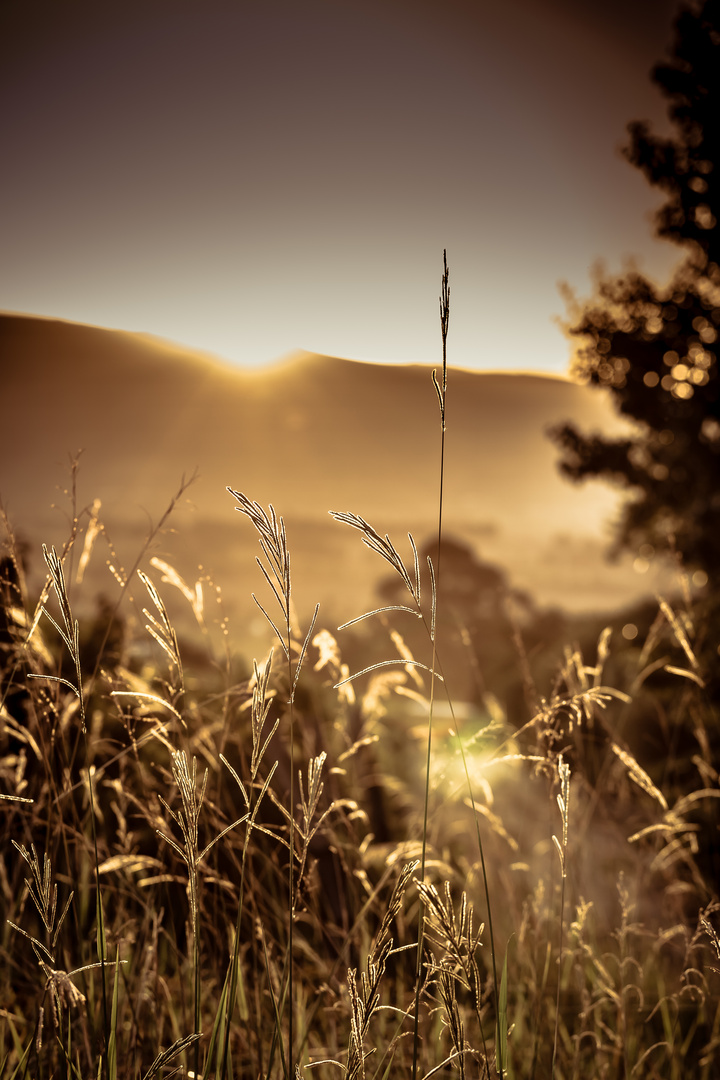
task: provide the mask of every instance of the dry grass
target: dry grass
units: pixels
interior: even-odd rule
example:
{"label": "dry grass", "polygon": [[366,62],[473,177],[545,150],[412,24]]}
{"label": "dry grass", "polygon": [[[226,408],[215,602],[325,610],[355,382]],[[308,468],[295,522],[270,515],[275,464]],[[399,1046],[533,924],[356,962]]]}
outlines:
{"label": "dry grass", "polygon": [[[345,662],[340,636],[311,617],[301,631],[291,592],[290,545],[281,516],[232,490],[238,508],[259,535],[261,577],[271,599],[258,602],[280,647],[248,664],[233,656],[227,624],[215,632],[199,583],[188,584],[144,547],[131,574],[114,565],[116,593],[99,625],[77,624],[72,606],[98,531],[97,508],[78,514],[62,554],[43,549],[48,581],[39,598],[28,595],[23,567],[9,527],[2,569],[0,744],[0,1078],[307,1077],[475,1077],[714,1078],[720,1070],[720,904],[718,900],[718,809],[717,622],[686,598],[661,600],[657,618],[639,646],[598,633],[594,645],[566,647],[549,679],[517,626],[515,669],[525,704],[510,706],[491,694],[494,671],[486,669],[474,703],[453,702],[442,679],[441,578],[437,564],[422,595],[418,548],[410,537],[410,569],[390,539],[354,513],[335,514],[395,570],[411,600],[378,608],[347,625],[371,663]],[[178,639],[170,612],[177,601],[189,605],[198,625],[198,642]],[[426,627],[426,654],[414,656],[402,631],[409,621]],[[442,383],[435,377],[444,433],[448,372],[444,361]],[[74,545],[83,546],[78,571],[72,571]],[[441,311],[445,346],[449,294]]]}
{"label": "dry grass", "polygon": [[[418,917],[424,911],[425,931],[417,1021],[419,1074],[498,1075],[498,1043],[506,1047],[508,1076],[715,1076],[720,1032],[718,953],[716,716],[695,644],[699,634],[692,611],[664,603],[652,647],[620,650],[616,664],[623,686],[605,683],[614,653],[603,635],[592,663],[568,649],[555,681],[524,726],[513,728],[502,715],[454,725],[477,796],[469,797],[458,742],[443,730],[430,780],[424,881],[419,875],[424,813],[423,757],[416,716],[429,706],[430,665],[416,663],[395,628],[396,663],[352,679],[328,627],[299,639],[291,626],[280,670],[269,656],[243,675],[220,655],[185,665],[162,590],[145,571],[137,581],[153,603],[144,611],[145,645],[128,637],[115,657],[86,655],[59,557],[45,553],[59,616],[46,596],[40,619],[8,557],[4,565],[3,681],[0,774],[4,836],[0,860],[2,906],[0,1050],[3,1076],[168,1076],[178,1069],[204,1076],[290,1076],[290,1062],[321,1077],[406,1075],[412,1064]],[[482,829],[502,974],[496,1003],[475,822]],[[640,757],[637,708],[671,738],[676,756]]]}

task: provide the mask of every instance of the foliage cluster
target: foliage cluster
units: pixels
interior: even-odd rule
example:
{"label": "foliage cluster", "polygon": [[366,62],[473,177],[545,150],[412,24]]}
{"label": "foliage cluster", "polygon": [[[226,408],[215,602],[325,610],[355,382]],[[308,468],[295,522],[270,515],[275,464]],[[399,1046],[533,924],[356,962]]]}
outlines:
{"label": "foliage cluster", "polygon": [[654,134],[645,122],[629,124],[630,142],[624,154],[666,198],[656,214],[656,234],[678,245],[686,256],[669,283],[661,287],[634,269],[616,278],[600,277],[596,296],[589,304],[573,304],[571,333],[581,339],[575,371],[579,377],[609,391],[619,411],[636,425],[635,435],[613,439],[581,432],[570,422],[557,428],[553,436],[563,451],[563,471],[576,481],[598,476],[627,488],[630,494],[617,537],[618,547],[663,552],[679,550],[686,566],[711,575],[720,560],[720,497],[716,486],[720,461],[720,383],[716,344],[720,330],[720,136],[717,119],[720,102],[720,3],[716,0],[700,1],[683,6],[676,23],[673,47],[667,60],[654,69],[654,79],[667,100],[672,134],[668,137]]}

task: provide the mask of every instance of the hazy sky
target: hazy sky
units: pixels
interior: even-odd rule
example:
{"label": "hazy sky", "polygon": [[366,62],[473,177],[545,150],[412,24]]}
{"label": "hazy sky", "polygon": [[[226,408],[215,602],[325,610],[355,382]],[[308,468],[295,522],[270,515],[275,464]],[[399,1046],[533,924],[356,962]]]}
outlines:
{"label": "hazy sky", "polygon": [[653,240],[649,215],[662,199],[619,154],[628,120],[647,117],[664,128],[664,104],[648,73],[664,53],[677,3],[670,0],[254,0],[4,0],[0,6],[0,308],[153,333],[246,365],[260,365],[298,348],[361,359],[437,362],[440,349],[438,297],[443,246],[448,248],[452,294],[449,358],[453,364],[491,369],[566,370],[570,348],[552,318],[565,313],[558,280],[589,293],[591,265],[601,257],[614,272],[633,254],[646,271],[663,279],[680,256],[676,248]]}

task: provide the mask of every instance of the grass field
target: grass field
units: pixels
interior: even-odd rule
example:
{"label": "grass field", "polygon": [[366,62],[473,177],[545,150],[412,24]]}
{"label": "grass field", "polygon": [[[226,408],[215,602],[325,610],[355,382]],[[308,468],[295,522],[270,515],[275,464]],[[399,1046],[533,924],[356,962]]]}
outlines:
{"label": "grass field", "polygon": [[[515,698],[507,698],[509,652],[493,653],[491,624],[480,647],[468,628],[452,624],[442,585],[442,480],[435,565],[423,565],[413,543],[343,511],[335,519],[384,560],[399,586],[393,601],[345,629],[294,617],[289,538],[280,516],[238,491],[228,493],[228,514],[259,539],[259,565],[248,567],[248,586],[275,638],[273,652],[243,661],[217,599],[152,556],[152,535],[94,622],[76,623],[73,610],[82,560],[94,557],[88,515],[78,514],[63,551],[30,552],[48,574],[43,594],[28,596],[22,562],[9,530],[2,570],[0,761],[0,1077],[404,1077],[713,1078],[720,1074],[720,955],[717,652],[712,619],[682,583],[635,639],[594,629],[590,644],[568,640],[550,656],[507,598],[498,600],[511,640]],[[456,700],[442,677],[465,660],[475,671],[473,700]],[[179,640],[167,610],[179,597],[199,627],[192,646]],[[366,671],[349,670],[343,642],[361,639]],[[447,368],[433,389],[444,420]],[[127,598],[140,590],[146,608],[139,622]]]}

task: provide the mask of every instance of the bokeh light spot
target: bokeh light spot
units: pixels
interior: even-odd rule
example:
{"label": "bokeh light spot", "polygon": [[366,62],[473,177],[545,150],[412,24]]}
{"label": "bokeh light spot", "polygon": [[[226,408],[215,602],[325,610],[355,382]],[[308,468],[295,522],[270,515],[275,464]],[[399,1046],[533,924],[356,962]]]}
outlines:
{"label": "bokeh light spot", "polygon": [[713,417],[706,417],[703,421],[701,427],[701,433],[702,437],[711,442],[717,442],[720,438],[720,422]]}
{"label": "bokeh light spot", "polygon": [[709,206],[705,204],[701,204],[695,208],[695,220],[697,224],[701,229],[708,230],[714,228],[716,220]]}

